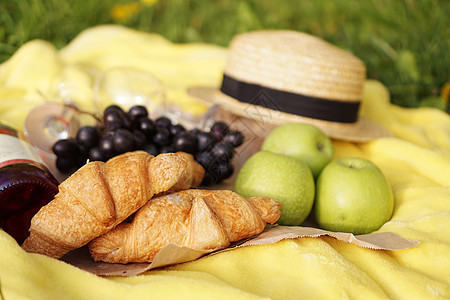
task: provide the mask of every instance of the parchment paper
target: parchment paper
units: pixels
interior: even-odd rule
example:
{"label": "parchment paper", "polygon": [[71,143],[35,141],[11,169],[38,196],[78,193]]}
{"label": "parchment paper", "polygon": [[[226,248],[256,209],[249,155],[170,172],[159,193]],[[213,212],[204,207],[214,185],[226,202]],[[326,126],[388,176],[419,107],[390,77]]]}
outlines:
{"label": "parchment paper", "polygon": [[354,235],[350,233],[334,232],[328,231],[313,227],[291,226],[269,226],[260,234],[254,238],[239,242],[225,249],[206,251],[201,251],[169,244],[162,248],[155,258],[153,262],[149,263],[116,264],[101,262],[95,262],[91,257],[87,248],[85,247],[72,251],[64,256],[62,260],[77,267],[97,275],[110,276],[134,276],[153,269],[195,260],[208,255],[213,255],[225,251],[231,251],[239,247],[243,247],[266,244],[272,244],[285,239],[289,239],[305,237],[312,237],[329,236],[344,242],[350,243],[367,248],[381,250],[394,250],[405,249],[419,245],[419,242],[405,239],[396,234],[388,232],[367,234],[365,235]]}

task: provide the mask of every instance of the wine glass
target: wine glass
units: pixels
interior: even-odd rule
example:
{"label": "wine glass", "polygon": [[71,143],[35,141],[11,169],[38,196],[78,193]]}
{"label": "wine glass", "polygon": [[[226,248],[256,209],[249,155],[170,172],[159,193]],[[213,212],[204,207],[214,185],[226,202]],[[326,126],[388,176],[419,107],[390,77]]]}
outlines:
{"label": "wine glass", "polygon": [[96,79],[92,77],[93,69],[76,65],[65,67],[61,72],[54,80],[48,93],[39,92],[45,102],[37,106],[30,111],[25,122],[25,132],[29,140],[38,148],[43,151],[48,152],[49,148],[56,140],[74,137],[81,124],[80,116],[81,112],[94,115],[97,113],[94,98],[92,86]]}
{"label": "wine glass", "polygon": [[29,142],[34,146],[47,165],[54,176],[59,180],[64,179],[67,175],[60,173],[56,167],[56,156],[53,152],[52,147],[58,140],[63,139],[75,138],[80,127],[86,125],[94,125],[97,121],[96,115],[82,111],[72,105],[59,102],[46,102],[36,106],[29,112],[25,121],[24,133]]}
{"label": "wine glass", "polygon": [[52,172],[60,180],[62,175],[55,166],[56,157],[51,149],[57,140],[64,139],[75,138],[80,127],[86,125],[94,125],[98,120],[93,94],[92,85],[95,80],[92,76],[92,71],[78,66],[68,66],[54,80],[48,94],[40,93],[46,102],[34,107],[28,114],[25,121],[24,129],[24,133],[29,142],[35,147]]}
{"label": "wine glass", "polygon": [[146,107],[154,117],[161,115],[166,111],[165,90],[164,86],[160,79],[148,72],[137,69],[136,68],[120,66],[111,68],[104,72],[94,86],[94,92],[98,110],[102,111],[109,105],[114,104],[118,105],[124,109],[128,109],[135,105],[142,105]]}

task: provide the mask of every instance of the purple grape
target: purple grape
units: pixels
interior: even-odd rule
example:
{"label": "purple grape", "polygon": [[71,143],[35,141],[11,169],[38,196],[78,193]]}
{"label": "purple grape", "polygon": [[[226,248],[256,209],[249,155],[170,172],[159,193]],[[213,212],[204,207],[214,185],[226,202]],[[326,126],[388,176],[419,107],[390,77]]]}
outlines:
{"label": "purple grape", "polygon": [[129,130],[131,130],[134,124],[134,123],[130,115],[126,113],[123,113],[123,127],[121,127]]}
{"label": "purple grape", "polygon": [[79,168],[85,164],[88,158],[89,148],[84,147],[83,145],[77,144],[78,151],[78,155],[75,158],[77,167]]}
{"label": "purple grape", "polygon": [[229,161],[223,161],[225,162],[218,163],[216,166],[215,171],[220,180],[228,179],[232,175],[234,171],[234,167],[232,163]]}
{"label": "purple grape", "polygon": [[157,125],[156,130],[152,138],[153,143],[154,143],[158,146],[165,146],[171,143],[171,136],[169,131],[167,128],[159,126],[158,127]]}
{"label": "purple grape", "polygon": [[219,122],[215,122],[211,128],[210,133],[215,137],[217,141],[221,141],[224,136],[228,133],[229,129],[228,125],[224,122],[218,121]]}
{"label": "purple grape", "polygon": [[234,167],[230,161],[226,160],[213,160],[210,164],[205,167],[204,166],[206,173],[210,174],[213,178],[215,183],[217,183],[223,180],[228,178],[232,175],[234,171]]}
{"label": "purple grape", "polygon": [[138,130],[139,130],[145,134],[147,138],[150,138],[154,133],[156,129],[156,126],[154,122],[149,118],[142,118],[138,120],[137,119],[135,128]]}
{"label": "purple grape", "polygon": [[114,146],[113,136],[111,135],[106,135],[100,139],[98,147],[105,157],[105,158],[109,158],[113,157],[116,153]]}
{"label": "purple grape", "polygon": [[73,172],[76,167],[77,167],[77,163],[76,158],[72,157],[57,157],[56,160],[56,166],[58,170],[62,173],[67,174]]}
{"label": "purple grape", "polygon": [[105,108],[103,113],[105,114],[107,113],[111,110],[117,110],[123,112],[123,109],[119,106],[115,104],[113,104],[109,105],[109,106]]}
{"label": "purple grape", "polygon": [[103,120],[105,128],[109,131],[113,131],[118,129],[120,128],[124,128],[125,122],[124,112],[123,111],[113,107],[112,108],[105,112],[103,116]]}
{"label": "purple grape", "polygon": [[105,161],[106,159],[105,155],[102,152],[98,146],[90,149],[89,152],[88,157],[89,161]]}
{"label": "purple grape", "polygon": [[232,146],[225,142],[220,142],[216,144],[211,150],[212,155],[216,157],[219,160],[230,160],[233,158],[234,154],[234,152]]}
{"label": "purple grape", "polygon": [[63,158],[71,157],[75,157],[79,154],[78,151],[77,145],[75,141],[71,139],[61,139],[63,140],[59,140],[53,145],[52,149],[55,155],[59,157],[65,157]]}
{"label": "purple grape", "polygon": [[209,152],[201,152],[196,155],[195,156],[195,160],[200,164],[206,169],[207,169],[207,167],[211,165],[214,160],[214,159],[213,155]]}
{"label": "purple grape", "polygon": [[223,141],[228,143],[233,147],[235,148],[238,147],[243,144],[244,140],[244,136],[241,131],[235,130],[231,130],[223,137]]}
{"label": "purple grape", "polygon": [[172,144],[176,152],[177,151],[181,151],[192,154],[195,154],[197,149],[197,141],[195,137],[189,132],[182,132],[178,134],[173,138]]}
{"label": "purple grape", "polygon": [[206,132],[200,132],[195,135],[197,142],[197,150],[198,152],[207,151],[209,150],[215,145],[216,141],[215,139],[210,133]]}
{"label": "purple grape", "polygon": [[166,117],[162,116],[155,120],[155,124],[158,126],[163,127],[169,130],[172,125],[172,123],[170,119]]}
{"label": "purple grape", "polygon": [[219,182],[217,177],[209,172],[205,172],[201,185],[205,186],[209,186],[215,184]]}
{"label": "purple grape", "polygon": [[142,149],[142,147],[146,144],[147,140],[145,134],[138,130],[134,130],[132,133],[134,138],[134,144],[136,149]]}
{"label": "purple grape", "polygon": [[129,130],[121,128],[115,131],[113,137],[113,141],[115,150],[119,153],[124,153],[135,150],[134,149],[134,136]]}
{"label": "purple grape", "polygon": [[97,130],[97,128],[90,126],[84,126],[79,129],[76,138],[77,143],[82,146],[88,149],[89,149],[97,145],[99,140],[99,134]]}
{"label": "purple grape", "polygon": [[175,124],[177,125],[172,125],[169,130],[172,136],[176,136],[178,134],[186,131],[185,127],[184,126],[180,124]]}
{"label": "purple grape", "polygon": [[128,114],[131,118],[132,121],[135,121],[139,119],[148,117],[148,111],[146,107],[141,105],[137,105],[133,106],[129,109]]}

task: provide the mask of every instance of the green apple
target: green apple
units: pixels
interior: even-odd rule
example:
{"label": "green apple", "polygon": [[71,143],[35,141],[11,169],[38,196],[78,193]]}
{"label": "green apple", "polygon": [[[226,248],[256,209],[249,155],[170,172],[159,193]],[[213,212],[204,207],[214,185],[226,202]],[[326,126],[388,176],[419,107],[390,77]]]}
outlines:
{"label": "green apple", "polygon": [[277,224],[286,225],[299,225],[304,221],[311,211],[313,205],[315,193],[315,182],[309,167],[302,161],[285,155],[264,151],[259,151],[251,156],[242,166],[237,175],[234,186],[234,191],[247,198],[254,196],[262,196],[269,197],[278,201],[282,204],[281,210],[282,214]]}
{"label": "green apple", "polygon": [[316,183],[316,196],[314,208],[315,219],[322,228],[332,231],[350,232],[354,234],[362,234],[369,233],[378,229],[386,222],[390,219],[393,212],[394,204],[392,189],[381,170],[373,163],[367,159],[359,158],[342,158],[328,164],[323,170]]}
{"label": "green apple", "polygon": [[272,131],[265,139],[261,149],[267,151],[283,154],[302,160],[309,166],[313,174],[314,178],[317,178],[322,170],[331,160],[334,154],[334,147],[329,137],[322,131],[314,125],[301,123],[291,123],[279,126]]}

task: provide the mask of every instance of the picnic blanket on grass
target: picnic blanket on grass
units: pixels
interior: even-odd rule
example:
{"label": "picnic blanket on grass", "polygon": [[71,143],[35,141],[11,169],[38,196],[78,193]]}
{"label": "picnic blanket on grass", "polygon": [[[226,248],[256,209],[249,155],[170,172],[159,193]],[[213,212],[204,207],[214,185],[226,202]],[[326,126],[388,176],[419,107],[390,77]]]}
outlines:
{"label": "picnic blanket on grass", "polygon": [[[393,133],[394,137],[384,138],[361,144],[335,141],[335,158],[354,156],[370,159],[384,172],[393,189],[395,201],[395,209],[391,220],[382,226],[377,232],[393,232],[407,239],[419,241],[420,245],[402,250],[376,250],[364,248],[329,237],[287,239],[274,244],[243,247],[174,266],[149,271],[135,277],[101,277],[82,270],[64,262],[36,254],[28,254],[7,234],[0,229],[0,299],[238,299],[450,299],[450,117],[443,112],[431,108],[407,109],[390,104],[388,91],[382,83],[372,80],[366,80],[362,110],[364,116],[384,126]],[[203,114],[208,109],[186,94],[187,86],[202,84],[213,86],[219,85],[228,49],[206,44],[174,44],[155,34],[144,33],[117,26],[100,26],[84,31],[67,46],[59,50],[46,41],[36,40],[23,45],[9,60],[0,65],[0,119],[12,123],[22,130],[27,113],[35,106],[46,101],[44,95],[50,96],[56,80],[65,80],[91,89],[97,75],[115,66],[128,66],[151,72],[159,77],[166,85],[168,99],[193,115]],[[93,103],[87,96],[84,100],[87,107]]]}

